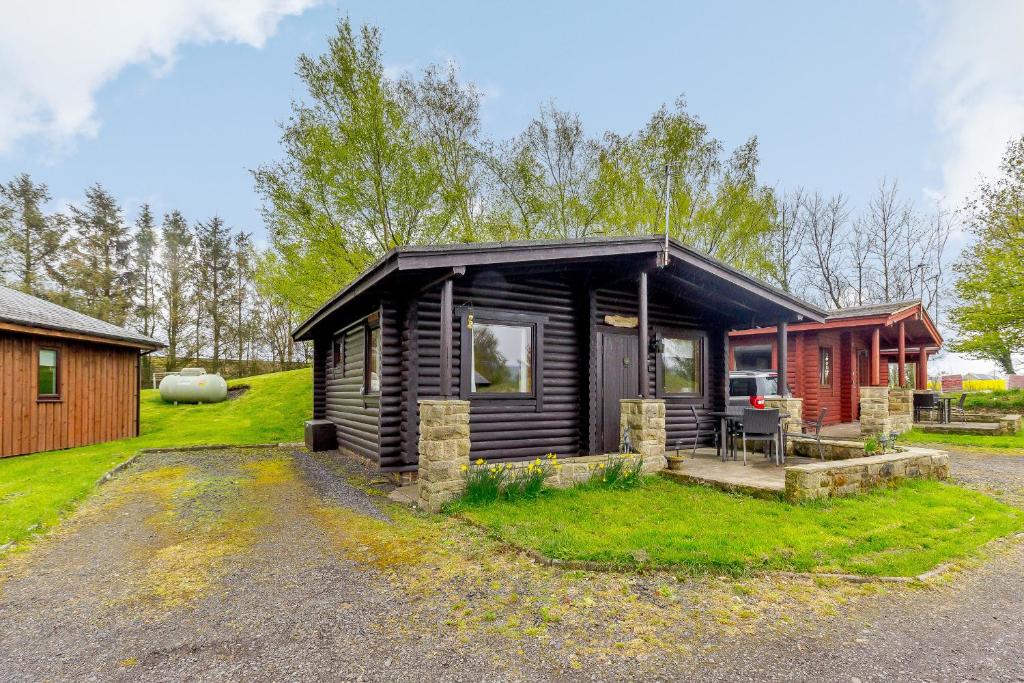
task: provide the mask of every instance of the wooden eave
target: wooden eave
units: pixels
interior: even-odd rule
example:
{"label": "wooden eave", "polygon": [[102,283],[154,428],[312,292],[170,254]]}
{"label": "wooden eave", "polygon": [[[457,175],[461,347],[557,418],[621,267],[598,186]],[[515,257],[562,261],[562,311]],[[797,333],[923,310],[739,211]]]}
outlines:
{"label": "wooden eave", "polygon": [[150,352],[162,348],[162,344],[149,344],[141,342],[87,334],[38,326],[31,326],[10,322],[0,321],[0,331],[6,331],[20,334],[78,341],[138,349]]}
{"label": "wooden eave", "polygon": [[[919,303],[893,313],[860,317],[849,317],[839,318],[818,323],[801,323],[791,324],[788,328],[790,332],[807,331],[819,331],[854,328],[887,327],[892,327],[902,320],[913,319],[923,323],[934,344],[925,344],[929,349],[932,345],[937,349],[943,344],[943,340],[937,329],[926,312]],[[771,335],[776,333],[776,327],[763,327],[730,331],[730,337],[746,337],[764,335]]]}

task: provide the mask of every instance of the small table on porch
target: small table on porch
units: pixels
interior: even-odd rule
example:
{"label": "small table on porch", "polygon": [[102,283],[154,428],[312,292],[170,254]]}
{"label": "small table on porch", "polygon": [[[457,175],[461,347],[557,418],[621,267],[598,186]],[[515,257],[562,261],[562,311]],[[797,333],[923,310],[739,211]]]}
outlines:
{"label": "small table on porch", "polygon": [[938,421],[943,424],[951,423],[951,406],[953,399],[952,397],[948,397],[938,396],[936,400],[938,404]]}
{"label": "small table on porch", "polygon": [[[711,417],[719,419],[720,423],[719,429],[718,450],[718,455],[723,461],[727,459],[728,451],[728,429],[729,423],[742,423],[744,414],[745,406],[730,406],[724,411],[712,411],[708,413]],[[782,453],[784,458],[786,446],[786,432],[782,428],[782,422],[789,417],[789,413],[780,411],[779,416],[779,427]]]}

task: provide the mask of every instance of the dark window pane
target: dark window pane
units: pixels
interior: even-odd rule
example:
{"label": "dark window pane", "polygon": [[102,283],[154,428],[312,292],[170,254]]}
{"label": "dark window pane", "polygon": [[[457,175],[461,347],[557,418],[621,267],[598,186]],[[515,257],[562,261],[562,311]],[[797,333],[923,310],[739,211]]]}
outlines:
{"label": "dark window pane", "polygon": [[772,364],[772,347],[769,345],[765,346],[739,346],[734,348],[735,369],[753,371],[773,369]]}
{"label": "dark window pane", "polygon": [[39,354],[38,385],[38,394],[41,396],[51,396],[57,394],[57,351],[49,349],[40,349]]}
{"label": "dark window pane", "polygon": [[833,371],[832,364],[832,349],[829,347],[821,347],[819,350],[819,365],[820,375],[819,382],[821,386],[832,386],[832,375]]}
{"label": "dark window pane", "polygon": [[677,339],[667,338],[663,340],[664,348],[662,355],[662,391],[667,394],[680,393],[700,393],[701,371],[700,344],[698,340],[690,339]]}
{"label": "dark window pane", "polygon": [[472,330],[473,344],[473,375],[471,379],[472,391],[476,393],[533,393],[533,343],[532,326],[525,326],[475,323]]}

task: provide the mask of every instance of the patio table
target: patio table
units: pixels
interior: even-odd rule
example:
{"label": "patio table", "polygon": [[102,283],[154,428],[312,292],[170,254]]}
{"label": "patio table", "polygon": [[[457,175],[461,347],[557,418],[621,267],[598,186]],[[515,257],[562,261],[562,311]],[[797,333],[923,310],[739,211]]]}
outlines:
{"label": "patio table", "polygon": [[938,396],[937,400],[939,408],[939,422],[945,424],[951,422],[951,405],[953,401],[953,397],[948,397]]}
{"label": "patio table", "polygon": [[[724,411],[712,411],[708,413],[711,417],[719,419],[720,423],[718,446],[718,455],[723,461],[727,459],[727,451],[728,425],[730,422],[737,423],[742,423],[745,406],[730,406]],[[781,435],[781,446],[784,460],[786,444],[786,434],[781,426],[783,421],[791,415],[787,412],[780,411],[779,416],[779,428]]]}

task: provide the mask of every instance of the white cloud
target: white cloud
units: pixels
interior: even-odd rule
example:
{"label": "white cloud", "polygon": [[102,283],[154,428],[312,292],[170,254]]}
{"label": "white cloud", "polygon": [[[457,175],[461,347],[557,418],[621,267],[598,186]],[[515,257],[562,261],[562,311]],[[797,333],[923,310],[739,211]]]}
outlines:
{"label": "white cloud", "polygon": [[96,93],[129,65],[140,64],[152,67],[156,76],[171,69],[179,46],[190,43],[230,42],[262,47],[284,16],[299,14],[319,0],[42,0],[27,2],[5,2],[0,5],[0,154],[23,138],[42,135],[61,145],[79,136],[95,135],[101,125],[96,116]]}
{"label": "white cloud", "polygon": [[1024,134],[1024,44],[1021,32],[1024,25],[1024,3],[1017,0],[992,0],[984,2],[955,0],[934,15],[936,36],[925,56],[923,71],[929,86],[935,90],[937,97],[937,122],[943,141],[939,146],[943,186],[931,192],[958,204],[975,189],[979,176],[993,176],[1009,139]]}

